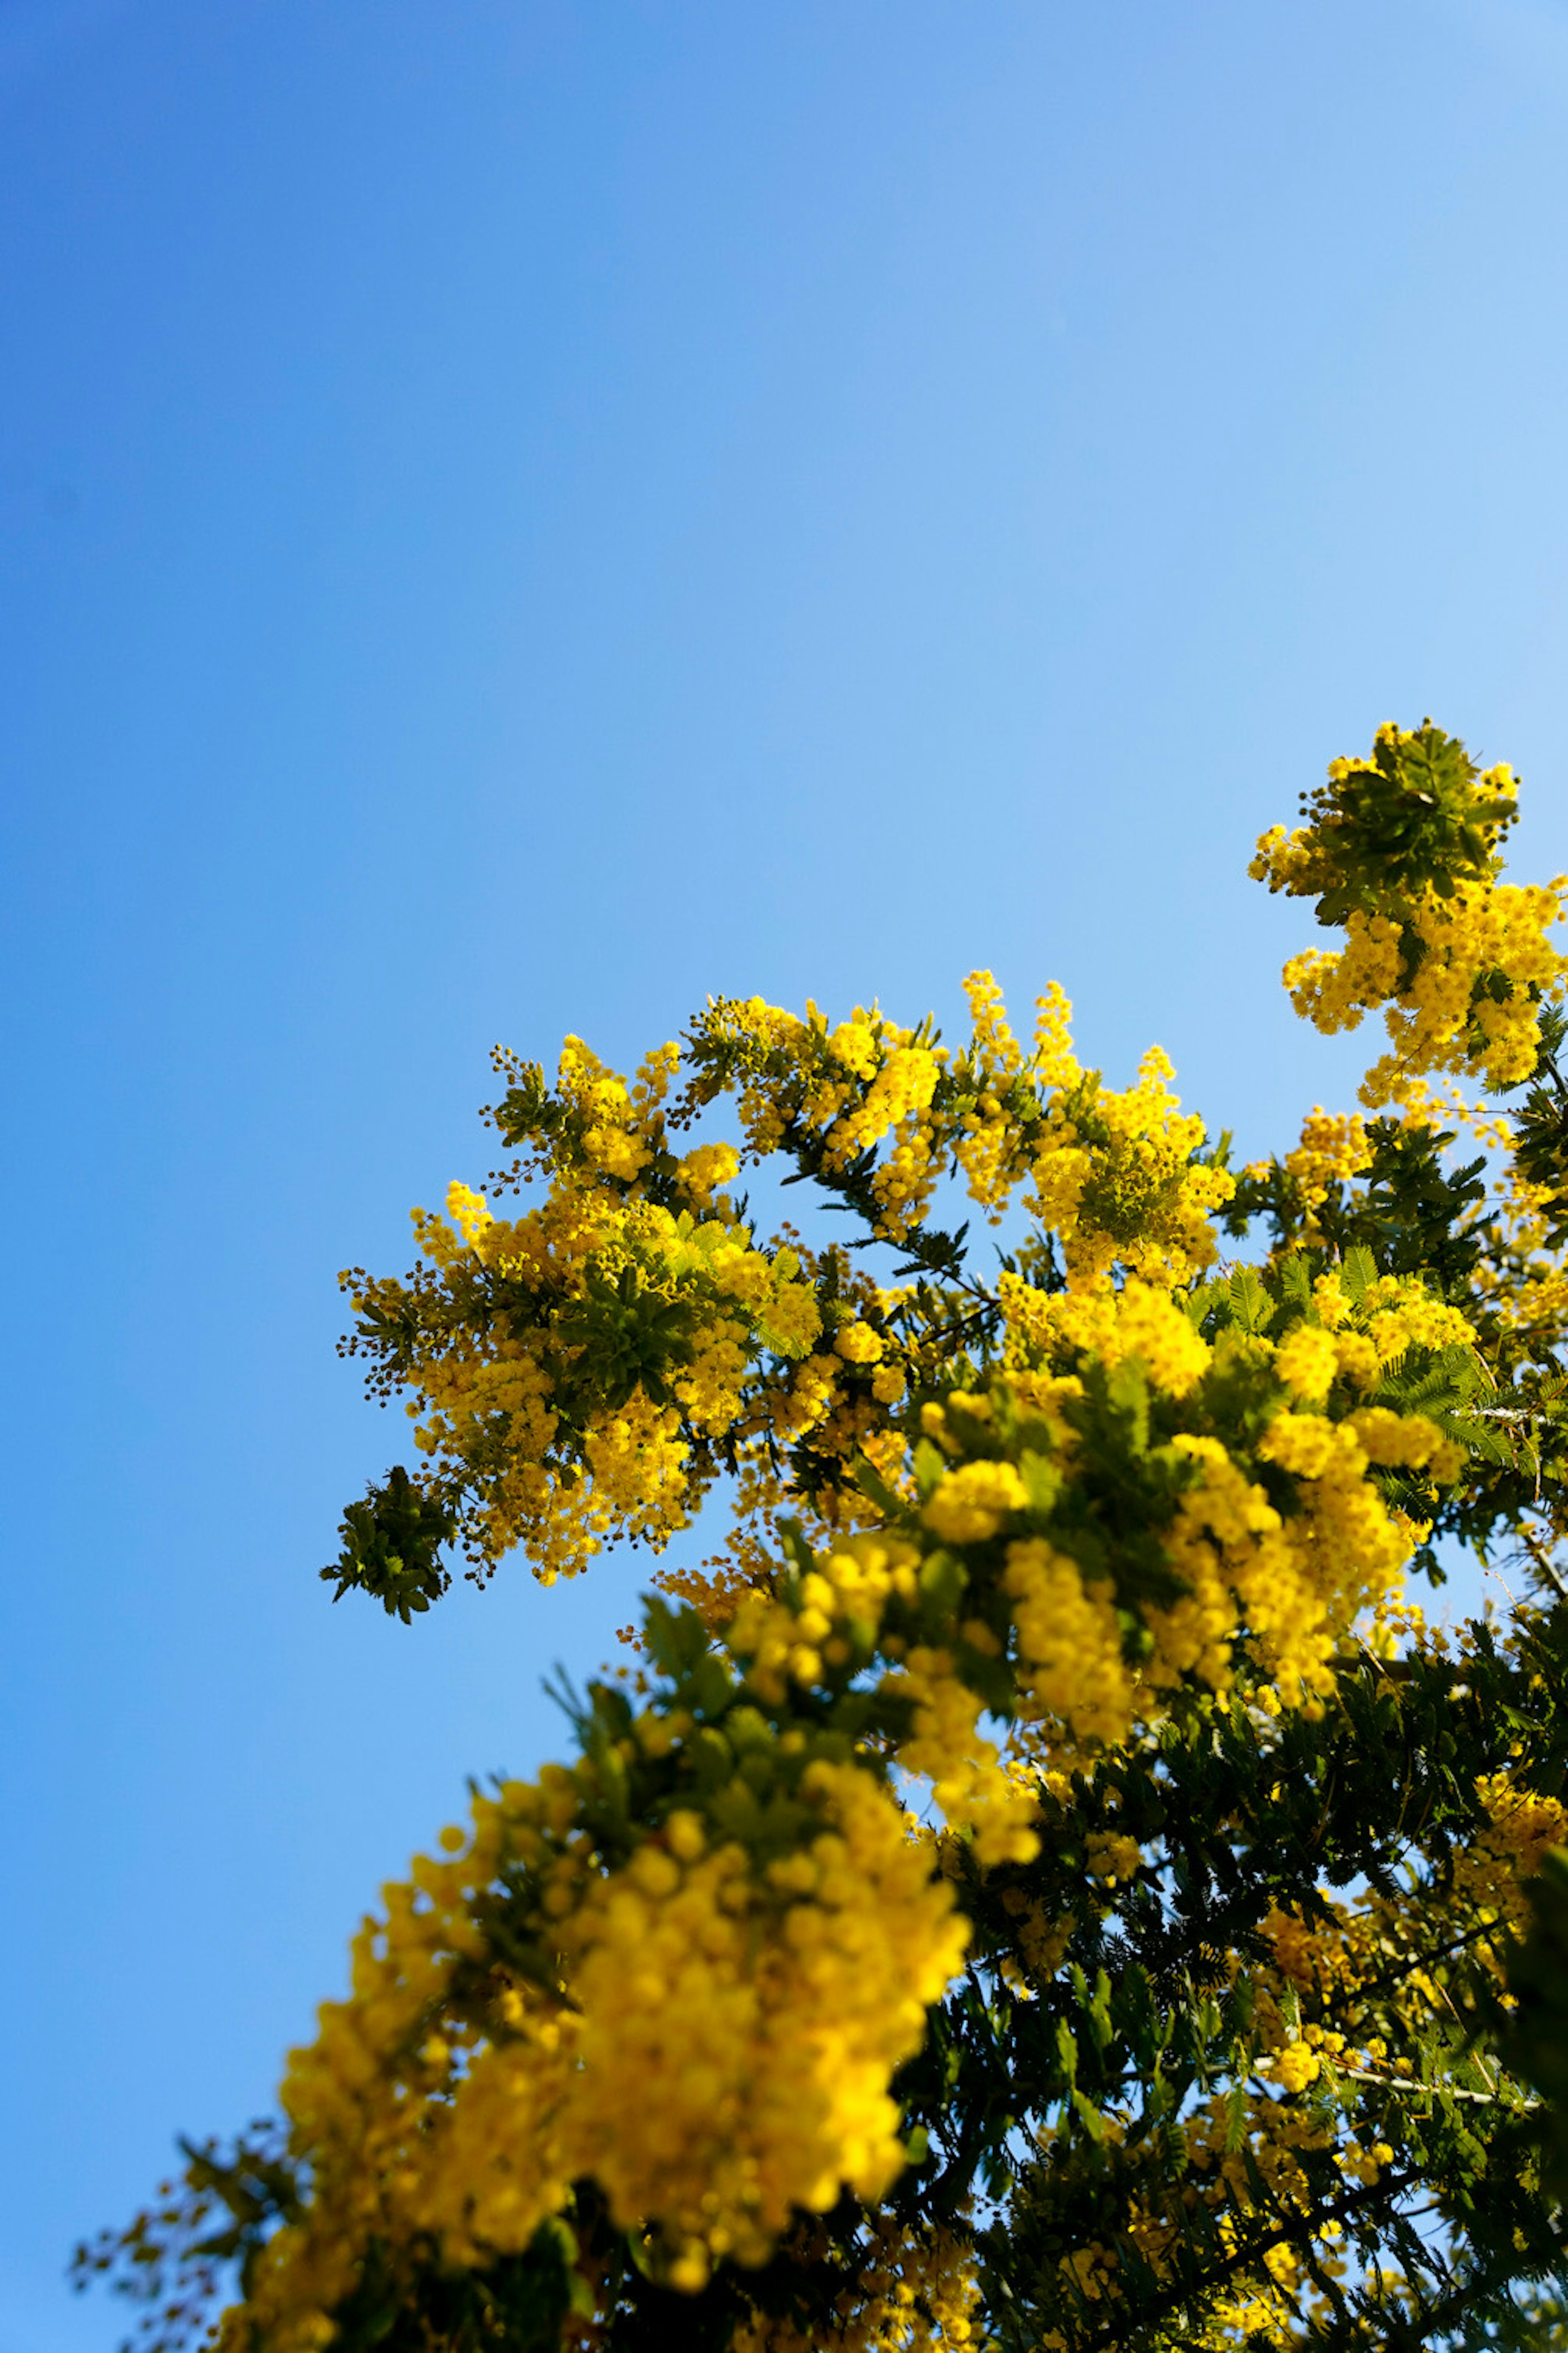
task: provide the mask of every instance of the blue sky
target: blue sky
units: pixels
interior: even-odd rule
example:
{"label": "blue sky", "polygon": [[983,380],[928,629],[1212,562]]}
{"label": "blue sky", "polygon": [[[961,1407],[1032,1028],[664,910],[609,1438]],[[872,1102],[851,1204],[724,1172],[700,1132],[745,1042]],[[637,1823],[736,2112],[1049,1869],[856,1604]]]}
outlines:
{"label": "blue sky", "polygon": [[540,1675],[599,1661],[639,1581],[635,1559],[547,1594],[519,1574],[405,1631],[318,1584],[342,1505],[400,1449],[335,1356],[338,1267],[407,1263],[407,1208],[492,1165],[475,1112],[496,1038],[549,1059],[568,1029],[617,1060],[670,1034],[710,989],[957,1016],[960,976],[984,962],[1022,1002],[1055,976],[1077,1001],[1083,1047],[1121,1082],[1152,1038],[1173,1053],[1185,1095],[1252,1152],[1289,1141],[1310,1103],[1349,1103],[1359,1054],[1296,1026],[1275,977],[1305,926],[1244,879],[1252,838],[1383,718],[1434,715],[1525,776],[1521,870],[1567,867],[1568,6],[1500,0],[1120,0],[1113,9],[1034,0],[0,0],[0,661],[9,1324],[4,1735],[5,2120],[0,2208],[0,2353],[107,2353],[118,2316],[59,2284],[72,2237],[128,2211],[164,2168],[174,2131],[226,2127],[260,2110],[377,1886],[456,1810],[467,1772],[531,1768],[561,1743]]}

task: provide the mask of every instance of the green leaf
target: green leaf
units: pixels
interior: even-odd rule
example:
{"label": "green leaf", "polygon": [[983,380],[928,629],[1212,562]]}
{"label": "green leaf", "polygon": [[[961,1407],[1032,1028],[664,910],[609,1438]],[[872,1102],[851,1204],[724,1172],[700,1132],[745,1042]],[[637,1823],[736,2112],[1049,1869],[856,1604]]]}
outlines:
{"label": "green leaf", "polygon": [[1344,1287],[1352,1303],[1359,1307],[1379,1278],[1377,1265],[1369,1249],[1363,1244],[1356,1243],[1346,1250],[1342,1265],[1342,1275]]}
{"label": "green leaf", "polygon": [[1279,1311],[1270,1298],[1256,1270],[1249,1266],[1239,1266],[1230,1273],[1227,1288],[1229,1302],[1234,1318],[1242,1330],[1249,1334],[1260,1334],[1266,1331]]}

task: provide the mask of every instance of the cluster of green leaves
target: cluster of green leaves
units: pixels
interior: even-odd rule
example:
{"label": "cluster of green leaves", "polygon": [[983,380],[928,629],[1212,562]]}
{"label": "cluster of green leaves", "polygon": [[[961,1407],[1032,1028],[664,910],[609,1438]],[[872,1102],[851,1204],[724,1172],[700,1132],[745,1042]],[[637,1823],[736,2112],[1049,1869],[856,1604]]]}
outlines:
{"label": "cluster of green leaves", "polygon": [[1547,2188],[1559,2200],[1568,2196],[1568,1852],[1550,1852],[1529,1889],[1531,1917],[1528,1932],[1511,1957],[1509,1976],[1513,2007],[1497,2021],[1506,2060],[1538,2087],[1543,2098],[1544,2179]]}
{"label": "cluster of green leaves", "polygon": [[[558,1344],[575,1354],[575,1365],[586,1368],[561,1401],[568,1414],[572,1411],[571,1388],[591,1380],[595,1405],[612,1411],[620,1410],[638,1389],[656,1406],[674,1402],[669,1378],[676,1368],[689,1364],[694,1354],[689,1338],[697,1321],[696,1304],[689,1298],[664,1293],[645,1283],[641,1268],[632,1262],[622,1267],[614,1279],[595,1268],[589,1271],[584,1293],[556,1319],[555,1335]],[[552,1400],[562,1393],[559,1382]]]}
{"label": "cluster of green leaves", "polygon": [[371,1483],[364,1498],[348,1507],[339,1531],[344,1542],[337,1562],[321,1571],[323,1580],[335,1581],[334,1603],[350,1588],[363,1590],[407,1624],[413,1614],[424,1612],[446,1590],[450,1579],[441,1559],[441,1549],[455,1534],[456,1518],[438,1497],[413,1480],[402,1465],[395,1465],[380,1484]]}
{"label": "cluster of green leaves", "polygon": [[1326,782],[1301,797],[1311,855],[1310,870],[1295,889],[1318,897],[1317,920],[1327,927],[1342,925],[1352,912],[1385,913],[1428,892],[1448,899],[1461,882],[1490,880],[1499,871],[1500,840],[1517,818],[1516,800],[1481,772],[1458,738],[1451,737],[1427,719],[1415,731],[1381,727],[1368,759],[1334,762]]}
{"label": "cluster of green leaves", "polygon": [[1488,1208],[1484,1155],[1477,1155],[1457,1168],[1446,1165],[1457,1140],[1456,1132],[1405,1127],[1386,1115],[1368,1123],[1369,1166],[1353,1184],[1331,1179],[1326,1200],[1309,1213],[1301,1182],[1277,1159],[1238,1174],[1234,1195],[1222,1215],[1225,1231],[1243,1238],[1255,1219],[1265,1220],[1275,1258],[1300,1248],[1308,1227],[1321,1237],[1321,1264],[1331,1263],[1357,1246],[1368,1251],[1379,1274],[1418,1274],[1445,1299],[1469,1302],[1470,1286],[1486,1252],[1498,1245],[1497,1220]]}

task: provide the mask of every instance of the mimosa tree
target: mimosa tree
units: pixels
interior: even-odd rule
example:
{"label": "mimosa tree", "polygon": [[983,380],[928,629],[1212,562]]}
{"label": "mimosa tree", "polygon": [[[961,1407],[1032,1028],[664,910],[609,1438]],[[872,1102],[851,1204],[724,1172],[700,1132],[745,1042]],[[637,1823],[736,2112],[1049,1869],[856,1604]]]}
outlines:
{"label": "mimosa tree", "polygon": [[[1006,2353],[1528,2343],[1565,2260],[1550,2092],[1568,2080],[1568,1899],[1551,1877],[1523,1958],[1531,1878],[1565,1831],[1568,1491],[1568,1087],[1557,1065],[1566,961],[1550,942],[1564,891],[1500,880],[1515,785],[1428,723],[1332,766],[1297,831],[1266,834],[1251,870],[1334,935],[1286,967],[1297,1009],[1325,1032],[1379,1016],[1386,1038],[1352,1112],[1312,1111],[1278,1157],[1242,1169],[1177,1099],[1158,1048],[1121,1090],[1079,1061],[1055,987],[1018,1037],[988,975],[970,977],[971,1035],[723,998],[625,1079],[571,1038],[555,1071],[498,1052],[500,1169],[416,1220],[414,1271],[345,1276],[373,1394],[407,1402],[416,1458],[348,1510],[333,1587],[416,1625],[462,1565],[480,1581],[517,1554],[545,1586],[626,1541],[664,1556],[626,1664],[574,1703],[572,1760],[485,1788],[354,1938],[351,1988],[288,2063],[277,2130],[198,2149],[160,2206],[83,2259],[145,2292],[150,2342],[193,2341],[215,2296],[221,2353],[552,2353],[557,2347],[764,2353],[993,2346]],[[1449,1632],[1429,1627],[1409,1588],[1458,1544],[1499,1563],[1513,1604]],[[768,1232],[736,1187],[754,1167],[781,1169],[824,1219]],[[942,1221],[966,1191],[980,1235]]]}

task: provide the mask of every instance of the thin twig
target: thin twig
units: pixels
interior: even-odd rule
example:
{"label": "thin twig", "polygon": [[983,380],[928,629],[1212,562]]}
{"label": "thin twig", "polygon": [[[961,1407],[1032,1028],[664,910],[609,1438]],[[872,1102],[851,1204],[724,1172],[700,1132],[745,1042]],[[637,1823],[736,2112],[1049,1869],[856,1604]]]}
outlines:
{"label": "thin twig", "polygon": [[1450,2085],[1439,2085],[1405,2078],[1340,2067],[1335,2070],[1345,2080],[1373,2084],[1426,2096],[1446,2096],[1484,2105],[1500,2105],[1518,2112],[1534,2111],[1542,2105],[1539,2101],[1526,2098],[1510,2100],[1496,2092],[1479,2092]]}
{"label": "thin twig", "polygon": [[1532,1531],[1521,1528],[1518,1532],[1521,1542],[1540,1572],[1552,1586],[1561,1599],[1568,1600],[1568,1589],[1552,1561],[1548,1551]]}

